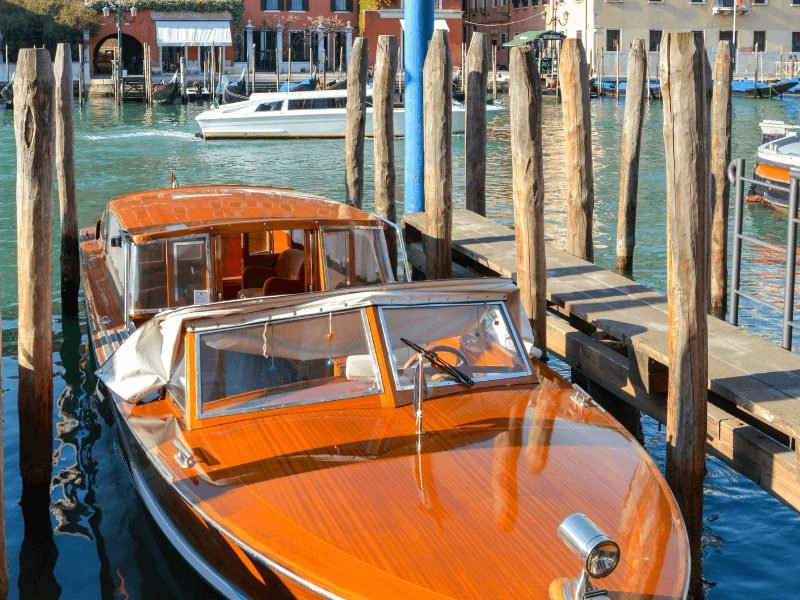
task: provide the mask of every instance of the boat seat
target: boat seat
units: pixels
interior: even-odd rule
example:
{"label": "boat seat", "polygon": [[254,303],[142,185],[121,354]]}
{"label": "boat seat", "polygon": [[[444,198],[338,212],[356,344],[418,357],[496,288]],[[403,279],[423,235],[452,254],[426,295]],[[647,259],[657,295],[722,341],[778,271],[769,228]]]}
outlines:
{"label": "boat seat", "polygon": [[304,292],[304,250],[290,248],[281,252],[275,266],[275,275],[267,278],[261,287],[246,288],[239,292],[238,298],[250,298],[265,295],[274,295]]}

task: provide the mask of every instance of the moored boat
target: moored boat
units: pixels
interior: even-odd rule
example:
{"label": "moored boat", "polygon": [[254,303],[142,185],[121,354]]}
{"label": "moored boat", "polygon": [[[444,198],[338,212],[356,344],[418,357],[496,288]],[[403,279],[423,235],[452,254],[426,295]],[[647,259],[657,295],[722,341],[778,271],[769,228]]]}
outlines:
{"label": "moored boat", "polygon": [[800,169],[800,126],[791,126],[782,121],[762,121],[760,125],[762,132],[762,143],[756,151],[753,179],[761,183],[753,183],[748,191],[748,200],[766,203],[778,211],[784,213],[789,211],[789,194],[788,187],[791,181],[791,171]]}
{"label": "moored boat", "polygon": [[13,84],[15,72],[11,77],[10,81],[4,86],[0,90],[0,96],[7,106],[13,106]]}
{"label": "moored boat", "polygon": [[769,98],[778,97],[791,90],[798,85],[798,79],[793,79],[770,81],[756,81],[747,79],[741,80],[733,80],[731,90],[732,95],[759,98]]}
{"label": "moored boat", "polygon": [[[203,112],[196,117],[203,138],[260,138],[345,137],[347,89],[283,93],[262,93],[252,94],[247,101]],[[454,102],[452,114],[452,133],[464,133],[465,113],[463,105]],[[404,109],[396,107],[394,111],[394,134],[401,137],[404,133]],[[372,106],[367,106],[366,135],[372,136]],[[492,118],[500,109],[494,106],[487,106],[487,118]],[[368,88],[367,93],[371,97],[372,90]]]}
{"label": "moored boat", "polygon": [[[102,391],[117,420],[120,445],[137,491],[157,524],[193,568],[226,597],[549,598],[611,597],[685,598],[688,580],[688,541],[676,503],[653,461],[622,427],[586,395],[534,358],[531,329],[512,281],[491,279],[394,283],[380,220],[360,210],[287,190],[213,186],[160,190],[113,199],[98,226],[81,234],[88,317]],[[249,277],[267,278],[252,298],[245,292]]]}
{"label": "moored boat", "polygon": [[153,86],[153,98],[160,104],[166,104],[173,103],[176,99],[180,91],[180,87],[178,81],[178,73],[177,70],[168,82],[162,82]]}

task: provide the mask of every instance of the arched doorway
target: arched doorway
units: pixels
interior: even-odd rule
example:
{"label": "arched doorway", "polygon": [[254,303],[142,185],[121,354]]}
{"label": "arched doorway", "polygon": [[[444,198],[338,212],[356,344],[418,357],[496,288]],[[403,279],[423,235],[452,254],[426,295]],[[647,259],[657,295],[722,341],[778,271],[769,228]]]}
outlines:
{"label": "arched doorway", "polygon": [[[141,75],[143,72],[143,47],[141,43],[132,36],[123,33],[122,40],[123,70],[127,70],[127,75]],[[94,70],[95,75],[112,75],[112,63],[114,51],[117,47],[117,35],[113,34],[105,38],[96,44],[93,58]]]}

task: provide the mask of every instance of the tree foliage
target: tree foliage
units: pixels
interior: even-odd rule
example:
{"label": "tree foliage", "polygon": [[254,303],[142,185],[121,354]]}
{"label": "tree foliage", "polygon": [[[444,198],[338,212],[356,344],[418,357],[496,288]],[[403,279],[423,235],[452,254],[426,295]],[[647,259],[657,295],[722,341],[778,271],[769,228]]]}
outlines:
{"label": "tree foliage", "polygon": [[47,47],[54,56],[57,44],[63,42],[74,44],[81,43],[83,31],[94,27],[96,20],[96,12],[86,7],[82,0],[62,0],[58,1],[32,0],[0,0],[0,32],[3,38],[3,45],[8,45],[10,60],[16,60],[18,49],[29,47]]}

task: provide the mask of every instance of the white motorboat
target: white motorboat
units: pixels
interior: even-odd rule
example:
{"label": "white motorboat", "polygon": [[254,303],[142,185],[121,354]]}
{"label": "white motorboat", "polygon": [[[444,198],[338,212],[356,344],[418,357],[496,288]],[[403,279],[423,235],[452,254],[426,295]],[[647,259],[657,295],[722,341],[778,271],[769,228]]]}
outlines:
{"label": "white motorboat", "polygon": [[[268,93],[253,93],[247,101],[224,106],[201,113],[196,118],[204,138],[338,138],[345,137],[347,89],[333,90]],[[452,113],[452,133],[463,133],[465,128],[465,113],[463,104],[454,102]],[[396,137],[404,135],[404,108],[394,108],[394,129]],[[372,117],[372,106],[367,106],[366,135],[373,136]],[[487,118],[491,118],[502,109],[487,104]],[[371,98],[373,90],[367,89],[367,97]]]}
{"label": "white motorboat", "polygon": [[748,194],[748,199],[752,201],[761,201],[767,203],[780,212],[788,212],[789,204],[789,194],[781,188],[770,187],[769,183],[788,187],[790,183],[792,171],[800,169],[800,127],[787,124],[782,121],[762,121],[760,125],[762,132],[762,144],[758,147],[755,158],[756,162],[753,175],[753,179],[767,185],[753,184]]}

